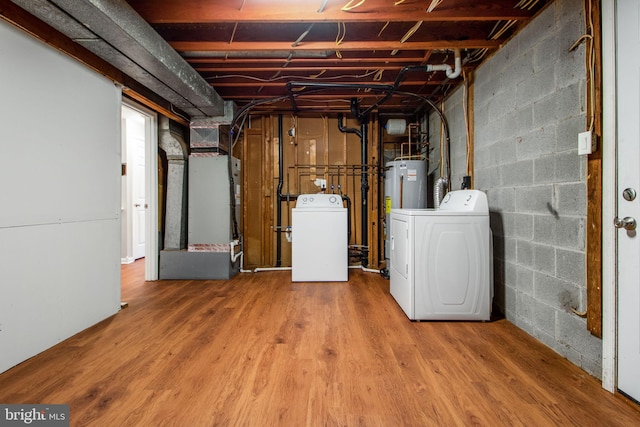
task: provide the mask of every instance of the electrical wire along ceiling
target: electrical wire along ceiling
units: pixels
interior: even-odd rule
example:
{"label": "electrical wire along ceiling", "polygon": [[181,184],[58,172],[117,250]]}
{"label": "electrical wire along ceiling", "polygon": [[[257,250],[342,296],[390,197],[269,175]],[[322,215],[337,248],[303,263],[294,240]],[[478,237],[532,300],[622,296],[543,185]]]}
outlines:
{"label": "electrical wire along ceiling", "polygon": [[[198,72],[223,99],[235,101],[241,107],[254,102],[263,111],[285,110],[335,112],[349,111],[352,98],[364,109],[374,106],[382,112],[413,113],[425,104],[425,98],[436,103],[470,72],[551,1],[547,0],[510,0],[488,1],[464,0],[271,0],[128,0],[129,5]],[[454,67],[455,50],[460,51],[462,71],[454,78],[443,68],[427,73],[426,66],[444,64]]]}
{"label": "electrical wire along ceiling", "polygon": [[[189,0],[12,0],[0,7],[0,16],[21,26],[42,30],[11,4],[18,5],[106,62],[189,117],[222,115],[224,101],[233,101],[238,107],[255,112],[312,112],[329,114],[344,113],[357,109],[369,113],[410,115],[440,101],[544,8],[552,4],[551,0]],[[44,32],[43,36],[47,41],[57,36]]]}

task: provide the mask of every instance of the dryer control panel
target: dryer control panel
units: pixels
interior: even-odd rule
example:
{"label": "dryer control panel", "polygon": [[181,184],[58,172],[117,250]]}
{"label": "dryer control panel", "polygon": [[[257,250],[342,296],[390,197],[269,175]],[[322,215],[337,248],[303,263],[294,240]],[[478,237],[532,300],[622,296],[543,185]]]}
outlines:
{"label": "dryer control panel", "polygon": [[449,192],[445,195],[440,205],[440,210],[463,212],[467,212],[488,213],[488,204],[486,194],[479,190],[458,190]]}
{"label": "dryer control panel", "polygon": [[298,196],[296,203],[296,208],[342,208],[344,207],[341,196],[337,194],[328,194],[321,193],[317,194],[303,194]]}

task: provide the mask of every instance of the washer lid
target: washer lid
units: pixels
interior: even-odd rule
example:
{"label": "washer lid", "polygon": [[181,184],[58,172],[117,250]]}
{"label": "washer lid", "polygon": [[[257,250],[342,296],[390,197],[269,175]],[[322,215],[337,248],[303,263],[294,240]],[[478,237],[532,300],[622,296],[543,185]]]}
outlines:
{"label": "washer lid", "polygon": [[484,192],[477,190],[458,190],[449,192],[445,195],[440,205],[439,210],[444,211],[469,212],[484,213],[488,213],[488,204],[486,195]]}
{"label": "washer lid", "polygon": [[296,203],[296,208],[344,208],[341,196],[337,194],[328,194],[320,193],[318,194],[303,194],[298,196]]}

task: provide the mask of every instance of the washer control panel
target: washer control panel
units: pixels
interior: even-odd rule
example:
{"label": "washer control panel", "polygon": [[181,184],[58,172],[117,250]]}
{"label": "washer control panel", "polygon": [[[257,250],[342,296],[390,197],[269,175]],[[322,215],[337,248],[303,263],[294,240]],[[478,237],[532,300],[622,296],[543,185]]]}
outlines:
{"label": "washer control panel", "polygon": [[341,196],[337,194],[325,194],[322,193],[318,194],[303,194],[298,196],[296,203],[296,208],[342,208],[344,207]]}
{"label": "washer control panel", "polygon": [[445,195],[440,205],[440,210],[463,212],[471,212],[488,213],[488,204],[486,195],[484,192],[477,190],[457,190],[449,192]]}

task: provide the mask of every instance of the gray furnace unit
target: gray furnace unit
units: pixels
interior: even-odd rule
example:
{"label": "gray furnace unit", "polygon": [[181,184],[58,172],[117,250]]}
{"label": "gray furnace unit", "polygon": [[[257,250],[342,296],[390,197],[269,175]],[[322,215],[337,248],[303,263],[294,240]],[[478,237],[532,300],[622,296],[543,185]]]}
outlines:
{"label": "gray furnace unit", "polygon": [[229,279],[239,272],[241,258],[232,263],[232,252],[240,248],[231,244],[235,234],[240,232],[240,208],[241,186],[240,161],[232,157],[229,166],[229,156],[210,152],[196,152],[189,155],[188,174],[188,199],[187,250],[163,251],[160,269],[160,279],[193,279],[197,280],[220,279]]}
{"label": "gray furnace unit", "polygon": [[[227,155],[219,155],[215,153],[193,153],[189,158],[188,225],[188,250],[193,251],[211,249],[215,249],[215,245],[226,245],[234,239],[233,232],[241,215],[240,208],[240,160],[231,157],[231,172],[234,183],[231,183],[229,173],[229,159]],[[233,195],[231,191],[231,185],[233,185]]]}

